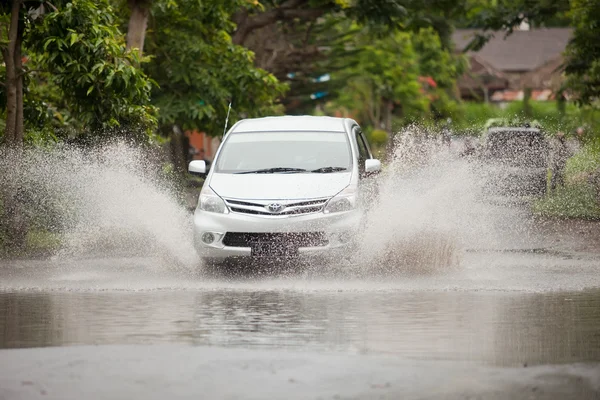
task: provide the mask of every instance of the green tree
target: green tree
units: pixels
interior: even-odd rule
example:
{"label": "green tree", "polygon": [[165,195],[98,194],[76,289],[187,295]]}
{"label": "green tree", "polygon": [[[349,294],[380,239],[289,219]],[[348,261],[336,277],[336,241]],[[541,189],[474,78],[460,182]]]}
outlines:
{"label": "green tree", "polygon": [[457,55],[444,46],[442,40],[435,30],[431,28],[422,29],[412,36],[412,43],[418,58],[419,71],[421,77],[431,77],[435,83],[434,87],[428,86],[428,98],[430,102],[430,109],[435,119],[447,118],[457,113],[458,100],[460,96],[457,85],[457,79],[463,74],[467,67],[467,61],[465,57],[461,55]]}
{"label": "green tree", "polygon": [[571,5],[572,18],[575,29],[571,40],[565,52],[565,71],[567,75],[567,85],[577,96],[577,101],[582,104],[593,104],[597,106],[600,98],[600,43],[598,39],[600,35],[600,0],[572,0]]}
{"label": "green tree", "polygon": [[400,119],[406,123],[418,121],[431,116],[445,116],[453,109],[447,103],[455,103],[452,97],[457,76],[461,73],[461,63],[447,50],[443,48],[440,37],[431,27],[414,32],[399,32],[384,38],[375,38],[367,34],[361,34],[353,44],[358,51],[355,62],[341,72],[342,79],[346,81],[346,87],[340,90],[339,99],[331,101],[328,107],[335,109],[339,107],[349,110],[350,114],[366,125],[392,133],[393,129],[393,118]]}
{"label": "green tree", "polygon": [[234,36],[234,42],[238,44],[245,44],[252,33],[267,26],[282,22],[287,23],[297,21],[312,22],[326,15],[341,14],[346,18],[362,25],[369,25],[373,30],[383,33],[388,33],[390,29],[417,30],[426,27],[432,27],[438,32],[445,47],[450,47],[450,36],[452,29],[452,19],[462,15],[467,4],[466,0],[311,0],[264,0],[260,2],[247,0],[246,5],[233,15],[233,20],[237,26]]}
{"label": "green tree", "polygon": [[[533,28],[542,27],[564,27],[570,25],[571,20],[568,12],[570,8],[569,4],[569,0],[545,1],[533,0],[467,0],[464,6],[464,12],[454,19],[455,26],[461,28],[484,28],[490,24],[501,25],[507,23],[507,27],[514,27],[521,22],[523,18],[527,19],[530,24]],[[544,19],[536,18],[540,13],[544,15]],[[531,16],[536,17],[531,21]]]}
{"label": "green tree", "polygon": [[48,72],[49,83],[57,87],[69,110],[84,128],[100,132],[124,125],[132,127],[144,127],[148,131],[152,129],[156,122],[154,109],[149,104],[153,82],[137,67],[139,60],[136,52],[127,52],[123,35],[118,28],[113,11],[108,1],[73,0],[65,4],[61,9],[47,14],[40,23],[35,25],[27,39],[27,46],[35,55],[36,66]]}
{"label": "green tree", "polygon": [[[569,20],[570,0],[493,0],[488,1],[484,0],[475,0],[467,4],[468,15],[471,19],[468,25],[472,27],[482,28],[486,30],[505,30],[508,35],[524,21],[535,27],[558,25],[565,25]],[[472,44],[476,45],[482,45],[485,35]]]}
{"label": "green tree", "polygon": [[[257,6],[247,2],[245,7],[233,14],[233,21],[237,24],[232,40],[251,49],[256,55],[256,65],[273,73],[279,80],[290,84],[290,89],[283,101],[288,113],[303,113],[316,105],[333,99],[345,83],[338,72],[355,62],[354,55],[357,51],[353,44],[353,36],[365,29],[380,39],[392,35],[394,31],[416,32],[424,28],[433,28],[445,50],[451,47],[452,20],[463,13],[466,1],[426,0],[264,0]],[[317,81],[322,75],[331,79],[325,81]],[[355,23],[352,30],[346,29],[350,23]]]}
{"label": "green tree", "polygon": [[241,116],[254,117],[276,112],[277,101],[285,89],[273,75],[254,66],[252,53],[243,47],[233,44],[230,34],[235,26],[229,21],[231,5],[226,2],[198,2],[157,0],[153,3],[144,52],[152,58],[143,68],[158,84],[152,94],[153,102],[160,109],[159,120],[162,127],[168,131],[174,123],[184,129],[201,129],[212,135],[221,135],[229,102],[233,103],[232,123]]}
{"label": "green tree", "polygon": [[183,173],[186,169],[187,149],[183,130],[201,130],[213,136],[222,134],[230,103],[232,110],[229,120],[230,124],[243,117],[252,117],[281,112],[279,100],[286,89],[272,74],[254,66],[254,54],[242,46],[234,44],[231,36],[235,28],[230,16],[237,9],[246,5],[247,0],[202,1],[170,0],[115,0],[122,16],[121,23],[127,30],[127,46],[139,55],[143,54],[150,61],[141,65],[145,72],[157,83],[152,92],[152,104],[158,107],[159,132],[170,138],[172,158],[176,170]]}
{"label": "green tree", "polygon": [[9,40],[1,43],[5,62],[6,126],[3,142],[5,146],[16,147],[22,146],[27,128],[38,129],[51,124],[53,117],[63,121],[65,114],[71,115],[80,129],[90,132],[118,126],[124,124],[151,129],[155,122],[154,109],[149,104],[151,89],[151,81],[136,65],[139,60],[136,55],[126,51],[124,39],[114,20],[114,11],[107,1],[78,0],[48,3],[36,1],[22,1],[16,0],[11,3],[11,8],[2,8],[2,19],[9,22]]}
{"label": "green tree", "polygon": [[22,63],[22,45],[24,25],[21,14],[21,8],[24,6],[22,0],[13,0],[10,4],[6,5],[2,9],[2,27],[7,33],[7,41],[2,41],[1,46],[4,61],[5,71],[6,111],[6,118],[4,144],[9,147],[18,148],[22,146],[24,133],[23,122],[23,86]]}
{"label": "green tree", "polygon": [[[12,168],[18,169],[21,161],[20,155],[27,130],[46,128],[63,115],[56,110],[65,110],[78,121],[78,127],[88,132],[102,132],[107,128],[128,125],[151,129],[155,122],[154,108],[148,105],[151,91],[151,82],[145,74],[135,66],[139,60],[134,53],[126,52],[124,38],[114,21],[114,12],[107,0],[77,0],[52,2],[13,0],[0,5],[0,30],[5,34],[0,44],[4,60],[5,130],[2,139],[3,146],[13,151],[5,152],[5,157],[12,157]],[[17,251],[24,246],[27,224],[21,209],[18,184],[14,182],[6,182],[2,187],[3,216],[0,220],[9,246]]]}
{"label": "green tree", "polygon": [[410,33],[400,32],[388,38],[364,46],[354,71],[354,77],[348,81],[349,90],[354,92],[354,96],[360,96],[356,104],[362,104],[368,117],[369,125],[391,132],[392,128],[392,113],[408,115],[425,113],[428,103],[426,98],[421,91],[421,86],[419,82],[419,67],[417,61],[417,55],[413,48]]}

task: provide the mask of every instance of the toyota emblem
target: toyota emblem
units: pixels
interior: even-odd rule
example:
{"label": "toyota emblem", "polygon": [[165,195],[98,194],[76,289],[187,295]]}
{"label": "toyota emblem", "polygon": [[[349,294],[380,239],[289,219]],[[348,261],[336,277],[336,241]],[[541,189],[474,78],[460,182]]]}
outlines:
{"label": "toyota emblem", "polygon": [[284,206],[282,204],[278,203],[272,203],[267,206],[267,208],[268,210],[273,213],[277,213],[283,210]]}

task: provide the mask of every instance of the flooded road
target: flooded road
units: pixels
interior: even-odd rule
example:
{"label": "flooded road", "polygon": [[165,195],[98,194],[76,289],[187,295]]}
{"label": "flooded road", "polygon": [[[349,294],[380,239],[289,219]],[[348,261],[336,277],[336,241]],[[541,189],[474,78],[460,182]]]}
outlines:
{"label": "flooded road", "polygon": [[[503,249],[464,249],[458,268],[425,273],[401,273],[393,277],[356,278],[340,269],[335,277],[313,272],[229,280],[207,278],[191,270],[165,266],[157,259],[138,257],[87,258],[5,262],[0,273],[0,348],[0,398],[192,398],[199,392],[210,398],[485,398],[599,399],[600,395],[600,255],[596,250],[596,224],[585,225],[561,233],[551,226],[538,226],[537,242],[528,236],[529,248],[517,244]],[[108,379],[113,383],[107,387],[101,383]]]}
{"label": "flooded road", "polygon": [[600,360],[600,290],[551,293],[489,293],[383,290],[298,290],[283,287],[266,290],[252,290],[240,288],[171,291],[72,293],[57,292],[0,294],[0,344],[5,348],[80,345],[181,343],[197,346],[204,345],[254,349],[350,352],[366,354],[375,353],[402,356],[410,359],[472,361],[494,366],[515,366]]}

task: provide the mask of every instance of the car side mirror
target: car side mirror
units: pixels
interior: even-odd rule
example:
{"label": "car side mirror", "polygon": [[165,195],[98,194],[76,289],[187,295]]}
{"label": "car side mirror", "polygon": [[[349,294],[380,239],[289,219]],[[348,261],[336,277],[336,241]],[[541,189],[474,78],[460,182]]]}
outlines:
{"label": "car side mirror", "polygon": [[203,160],[195,160],[190,162],[188,167],[188,171],[193,174],[198,174],[202,175],[206,174],[206,162]]}
{"label": "car side mirror", "polygon": [[365,172],[368,173],[375,173],[380,171],[381,169],[381,164],[380,160],[374,159],[369,159],[365,160]]}

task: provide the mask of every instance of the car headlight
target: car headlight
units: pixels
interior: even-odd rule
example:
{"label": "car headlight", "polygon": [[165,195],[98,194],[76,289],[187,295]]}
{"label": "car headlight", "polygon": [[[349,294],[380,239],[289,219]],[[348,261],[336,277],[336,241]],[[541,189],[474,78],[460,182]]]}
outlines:
{"label": "car headlight", "polygon": [[343,190],[331,199],[329,201],[324,209],[324,213],[334,213],[348,211],[352,210],[356,208],[357,202],[356,195],[356,191],[353,187],[349,186]]}
{"label": "car headlight", "polygon": [[206,184],[202,189],[200,195],[198,206],[199,209],[204,211],[216,213],[221,213],[225,214],[229,212],[228,208],[222,198],[221,198]]}

